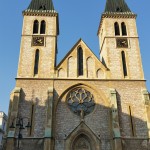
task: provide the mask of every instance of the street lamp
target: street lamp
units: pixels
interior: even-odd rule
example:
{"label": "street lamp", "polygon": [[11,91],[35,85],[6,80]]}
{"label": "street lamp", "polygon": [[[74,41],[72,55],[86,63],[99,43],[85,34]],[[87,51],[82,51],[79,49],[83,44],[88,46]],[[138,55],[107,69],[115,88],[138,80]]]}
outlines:
{"label": "street lamp", "polygon": [[[15,118],[14,118],[10,127],[12,129],[13,129],[18,127],[19,131],[18,136],[18,142],[17,146],[18,150],[20,147],[20,143],[19,142],[23,137],[21,133],[22,130],[26,128],[31,128],[31,125],[29,121],[28,121],[27,125],[24,125],[24,120],[26,119],[30,119],[26,117],[17,117]],[[16,125],[15,127],[14,122],[16,119]]]}

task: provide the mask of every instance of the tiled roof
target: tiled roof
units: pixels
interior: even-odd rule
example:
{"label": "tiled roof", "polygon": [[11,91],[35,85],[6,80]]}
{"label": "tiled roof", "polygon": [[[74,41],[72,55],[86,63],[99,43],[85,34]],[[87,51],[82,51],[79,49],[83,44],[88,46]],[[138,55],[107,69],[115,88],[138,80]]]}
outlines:
{"label": "tiled roof", "polygon": [[28,8],[26,9],[29,10],[36,10],[40,11],[41,9],[41,11],[45,10],[54,11],[54,6],[52,0],[32,0]]}
{"label": "tiled roof", "polygon": [[125,1],[126,0],[107,0],[105,8],[105,13],[110,12],[114,12],[112,13],[117,12],[119,13],[120,12],[131,12],[131,11]]}

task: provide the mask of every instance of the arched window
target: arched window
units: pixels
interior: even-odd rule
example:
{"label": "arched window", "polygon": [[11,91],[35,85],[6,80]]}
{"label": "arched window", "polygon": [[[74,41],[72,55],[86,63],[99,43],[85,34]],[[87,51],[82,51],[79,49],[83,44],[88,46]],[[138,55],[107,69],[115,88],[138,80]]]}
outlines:
{"label": "arched window", "polygon": [[115,36],[120,35],[119,25],[116,21],[114,25],[115,31],[115,35],[117,35]]}
{"label": "arched window", "polygon": [[39,23],[36,19],[34,22],[33,29],[33,34],[37,34],[38,33]]}
{"label": "arched window", "polygon": [[41,21],[40,34],[45,34],[46,27],[46,23],[43,19],[43,21]]}
{"label": "arched window", "polygon": [[84,75],[83,74],[83,51],[81,47],[79,47],[77,53],[77,60],[78,72],[78,76]]}
{"label": "arched window", "polygon": [[58,70],[58,77],[65,77],[65,73],[64,68],[63,70],[62,68]]}
{"label": "arched window", "polygon": [[37,49],[35,54],[35,58],[34,69],[34,75],[37,75],[38,74],[39,64],[39,50]]}
{"label": "arched window", "polygon": [[127,68],[126,63],[125,52],[123,50],[121,53],[122,57],[122,61],[123,69],[124,76],[127,76]]}
{"label": "arched window", "polygon": [[121,25],[122,30],[122,34],[123,36],[127,35],[126,26],[124,22],[122,22]]}

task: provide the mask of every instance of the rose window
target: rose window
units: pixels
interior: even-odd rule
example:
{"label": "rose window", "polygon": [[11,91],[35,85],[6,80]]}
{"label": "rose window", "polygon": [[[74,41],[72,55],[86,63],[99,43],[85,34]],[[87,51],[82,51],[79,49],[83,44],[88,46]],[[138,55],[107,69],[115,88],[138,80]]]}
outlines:
{"label": "rose window", "polygon": [[80,88],[75,90],[71,92],[70,92],[67,98],[67,102],[70,109],[70,110],[76,114],[81,116],[82,117],[89,114],[94,110],[95,104],[93,95],[88,91],[82,88]]}

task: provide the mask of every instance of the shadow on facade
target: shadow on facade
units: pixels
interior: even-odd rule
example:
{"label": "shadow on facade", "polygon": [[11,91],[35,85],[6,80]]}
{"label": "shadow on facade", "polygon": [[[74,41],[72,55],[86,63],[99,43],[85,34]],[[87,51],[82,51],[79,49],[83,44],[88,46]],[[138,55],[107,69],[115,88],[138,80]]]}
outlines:
{"label": "shadow on facade", "polygon": [[[78,146],[87,146],[87,150],[121,150],[116,147],[115,139],[120,139],[122,148],[122,150],[150,150],[150,144],[148,134],[147,122],[140,119],[132,115],[132,111],[129,107],[129,114],[127,114],[122,111],[121,100],[121,96],[116,92],[117,100],[117,104],[110,104],[110,107],[101,104],[101,105],[96,102],[93,111],[85,112],[82,116],[81,112],[77,113],[68,106],[68,98],[67,100],[68,93],[64,94],[58,102],[59,96],[55,89],[54,92],[53,97],[49,97],[45,100],[41,100],[41,97],[37,97],[32,94],[32,99],[28,99],[24,91],[22,89],[20,97],[15,97],[15,99],[11,100],[9,110],[10,110],[9,115],[7,132],[7,136],[3,141],[3,146],[2,150],[7,150],[11,149],[16,150],[18,139],[17,141],[18,130],[16,126],[14,138],[7,137],[9,134],[11,122],[14,117],[15,112],[18,112],[17,116],[25,117],[29,118],[30,122],[32,123],[32,127],[30,130],[26,129],[22,130],[23,137],[20,141],[20,150],[44,150],[44,142],[47,137],[45,139],[45,128],[49,125],[48,118],[49,115],[53,116],[52,120],[52,128],[51,126],[52,133],[50,138],[54,143],[53,150],[73,150],[71,146],[79,144]],[[52,100],[52,104],[53,108],[52,114],[50,114],[50,106],[49,104]],[[17,104],[17,99],[19,100],[19,104],[17,110],[15,106]],[[90,145],[86,144],[87,140]],[[28,123],[25,120],[24,124]],[[10,138],[13,141],[9,142]],[[83,143],[77,141],[82,141],[83,139]],[[11,143],[13,145],[7,145]]]}

